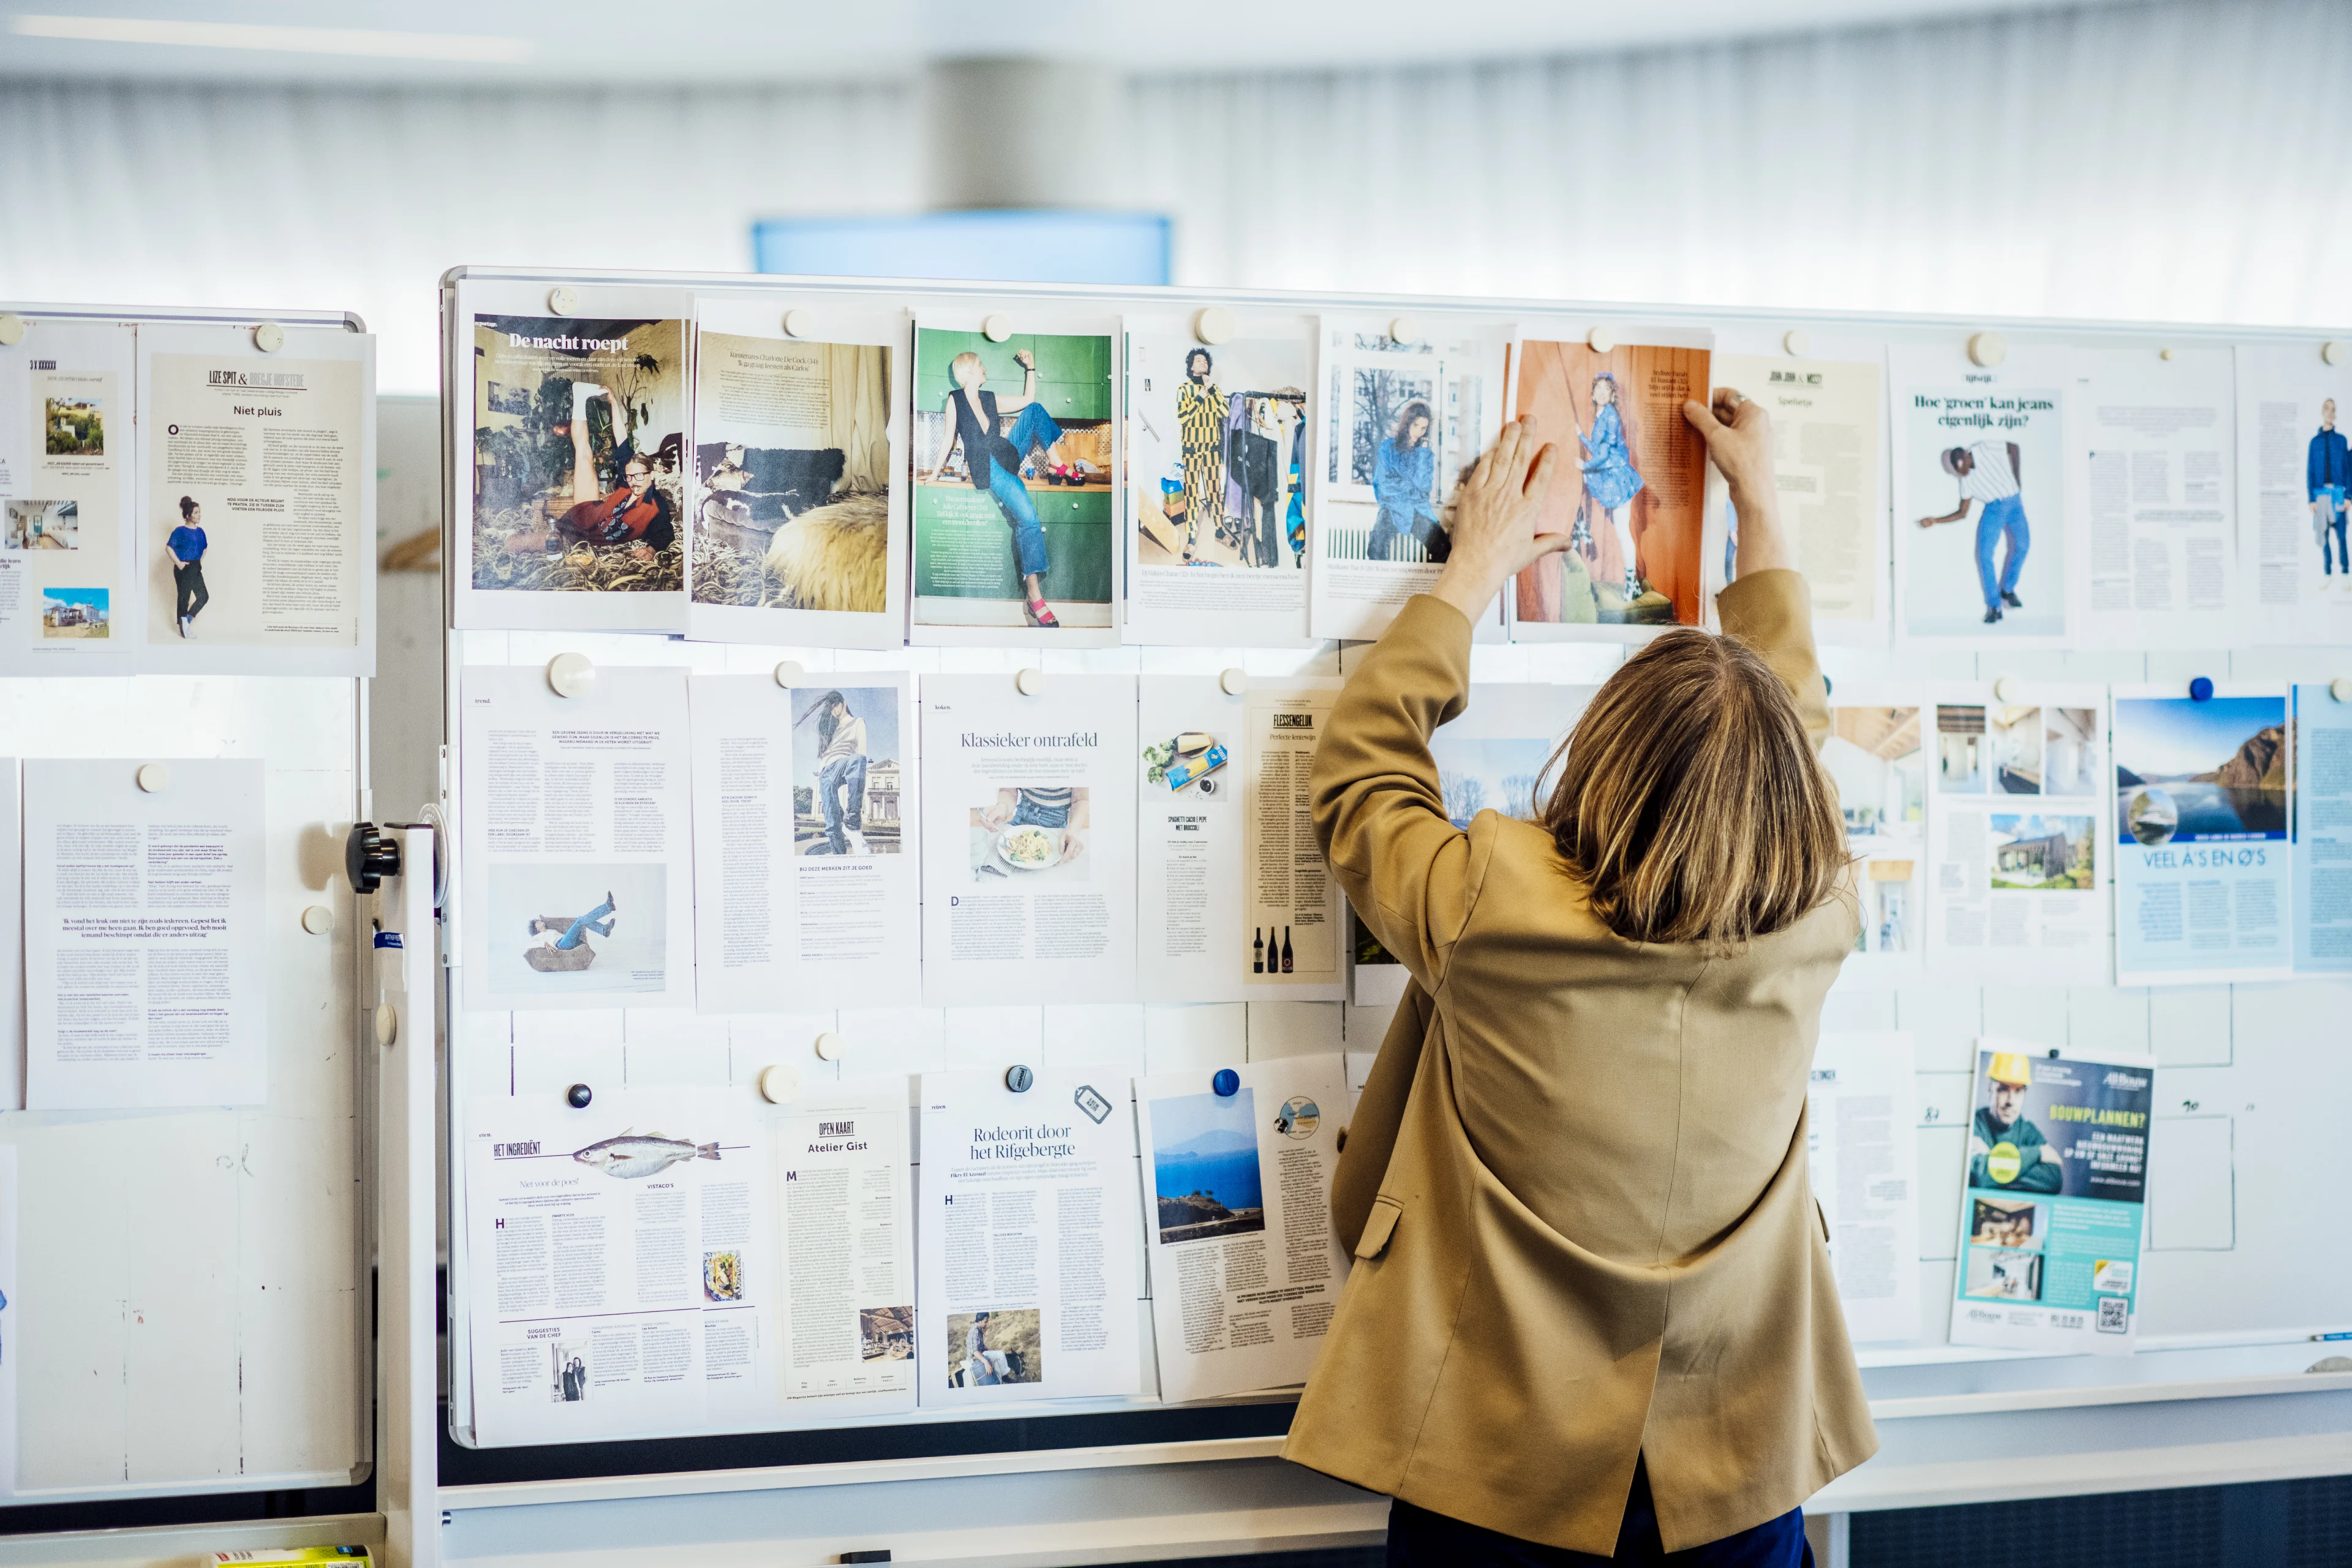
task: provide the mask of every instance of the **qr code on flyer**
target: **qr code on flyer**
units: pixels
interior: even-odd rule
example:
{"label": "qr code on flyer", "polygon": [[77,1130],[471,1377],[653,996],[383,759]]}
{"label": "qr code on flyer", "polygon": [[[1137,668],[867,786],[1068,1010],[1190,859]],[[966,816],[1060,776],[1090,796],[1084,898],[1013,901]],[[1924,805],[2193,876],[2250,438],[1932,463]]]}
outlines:
{"label": "qr code on flyer", "polygon": [[2096,1331],[2105,1333],[2124,1333],[2128,1331],[2129,1297],[2103,1297],[2098,1300]]}

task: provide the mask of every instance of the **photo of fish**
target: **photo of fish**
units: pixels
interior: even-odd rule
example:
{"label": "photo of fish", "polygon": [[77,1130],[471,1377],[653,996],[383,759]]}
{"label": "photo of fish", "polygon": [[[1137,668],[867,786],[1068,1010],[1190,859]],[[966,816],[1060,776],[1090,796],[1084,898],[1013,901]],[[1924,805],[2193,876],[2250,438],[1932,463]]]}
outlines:
{"label": "photo of fish", "polygon": [[625,1132],[577,1150],[572,1157],[575,1161],[619,1179],[633,1180],[646,1178],[684,1161],[698,1159],[720,1160],[719,1144],[667,1138],[659,1132],[638,1134]]}

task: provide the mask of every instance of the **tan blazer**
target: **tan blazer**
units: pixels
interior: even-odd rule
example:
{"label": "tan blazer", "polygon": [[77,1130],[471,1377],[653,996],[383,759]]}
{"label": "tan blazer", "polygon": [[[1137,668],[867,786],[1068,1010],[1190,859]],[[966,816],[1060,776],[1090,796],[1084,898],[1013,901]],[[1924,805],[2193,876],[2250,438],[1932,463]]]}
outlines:
{"label": "tan blazer", "polygon": [[[1429,1510],[1514,1536],[1605,1557],[1612,1553],[1638,1457],[1645,1454],[1664,1548],[1683,1551],[1776,1518],[1875,1452],[1876,1441],[1840,1310],[1806,1163],[1806,1095],[1822,997],[1859,931],[1852,886],[1796,925],[1729,957],[1622,940],[1599,921],[1545,830],[1487,810],[1463,832],[1447,821],[1426,738],[1466,706],[1471,626],[1450,605],[1424,595],[1412,600],[1343,690],[1314,763],[1315,816],[1327,855],[1357,910],[1413,978],[1355,1112],[1335,1180],[1334,1220],[1357,1259],[1284,1449],[1289,1459]],[[1761,651],[1788,685],[1818,743],[1828,726],[1803,579],[1790,571],[1743,578],[1717,599],[1724,629]]]}

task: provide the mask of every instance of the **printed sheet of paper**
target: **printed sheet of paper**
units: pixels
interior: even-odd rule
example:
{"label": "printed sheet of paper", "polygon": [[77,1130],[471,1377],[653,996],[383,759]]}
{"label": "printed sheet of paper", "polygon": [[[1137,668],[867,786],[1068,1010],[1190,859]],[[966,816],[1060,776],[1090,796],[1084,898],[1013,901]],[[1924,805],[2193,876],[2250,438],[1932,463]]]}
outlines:
{"label": "printed sheet of paper", "polygon": [[137,556],[127,521],[139,510],[132,393],[136,363],[136,330],[127,323],[33,321],[20,343],[0,348],[0,674],[128,674],[141,658]]}
{"label": "printed sheet of paper", "polygon": [[[1377,639],[1411,595],[1429,589],[1450,549],[1447,520],[1455,486],[1500,429],[1507,330],[1498,323],[1484,335],[1465,325],[1444,341],[1397,342],[1388,335],[1391,322],[1324,316],[1318,323],[1321,349],[1318,369],[1326,401],[1312,426],[1314,487],[1309,629],[1315,638]],[[1500,640],[1500,605],[1492,623],[1480,623],[1479,640]]]}
{"label": "printed sheet of paper", "polygon": [[1808,1153],[1811,1186],[1829,1220],[1831,1258],[1849,1335],[1856,1342],[1916,1340],[1920,1333],[1918,1174],[1915,1122],[1912,1041],[1908,1033],[1822,1033],[1814,1055],[1808,1104]]}
{"label": "printed sheet of paper", "polygon": [[1132,1001],[1136,984],[1137,744],[1135,684],[1133,677],[1050,674],[1038,696],[1022,696],[1010,674],[925,677],[921,692],[924,1000],[930,1005]]}
{"label": "printed sheet of paper", "polygon": [[1303,1384],[1320,1349],[1349,1265],[1329,1219],[1329,1192],[1348,1099],[1343,1058],[1329,1054],[1233,1065],[1240,1087],[1231,1095],[1216,1093],[1210,1074],[1196,1068],[1136,1079],[1136,1107],[1143,1149],[1154,1331],[1162,1399],[1173,1402]]}
{"label": "printed sheet of paper", "polygon": [[2116,982],[2125,984],[2284,979],[2294,964],[2293,850],[2289,841],[2290,773],[2287,689],[2221,685],[2206,702],[2178,694],[2178,687],[2116,688],[2113,706],[2116,865]]}
{"label": "printed sheet of paper", "polygon": [[1706,624],[1703,549],[1707,472],[1704,441],[1683,416],[1685,401],[1708,395],[1712,334],[1704,330],[1643,330],[1642,342],[1598,351],[1583,341],[1588,328],[1562,323],[1522,324],[1511,362],[1510,410],[1514,416],[1534,416],[1559,448],[1561,467],[1538,522],[1539,531],[1570,534],[1572,548],[1545,557],[1517,575],[1510,597],[1514,640],[1643,640],[1650,629]]}
{"label": "printed sheet of paper", "polygon": [[917,1386],[914,1245],[907,1085],[897,1079],[863,1086],[813,1084],[798,1101],[773,1116],[777,1259],[771,1280],[775,1319],[775,1398],[788,1415],[822,1422],[848,1415],[902,1413],[915,1408]]}
{"label": "printed sheet of paper", "polygon": [[2137,1331],[2137,1269],[2145,1236],[2146,1184],[2155,1064],[2153,1057],[2069,1049],[2063,1052],[1980,1037],[1976,1054],[1950,1337],[1952,1343],[2043,1352],[2128,1354]]}
{"label": "printed sheet of paper", "polygon": [[471,457],[459,464],[452,515],[461,520],[452,572],[454,624],[462,628],[541,628],[685,631],[685,560],[693,296],[679,289],[577,284],[574,313],[551,317],[546,285],[484,280],[459,282],[453,318],[464,324],[445,398],[453,450]]}
{"label": "printed sheet of paper", "polygon": [[474,1432],[483,1446],[575,1441],[598,1437],[683,1434],[772,1407],[761,1319],[786,1285],[771,1208],[769,1146],[750,1109],[725,1092],[630,1090],[613,1088],[579,1110],[554,1095],[472,1100],[464,1147]]}
{"label": "printed sheet of paper", "polygon": [[139,762],[27,760],[23,763],[26,1105],[35,1110],[261,1104],[268,1097],[269,1004],[264,919],[267,900],[264,763],[245,759],[154,762],[153,790],[141,788]]}
{"label": "printed sheet of paper", "polygon": [[1244,310],[1236,337],[1211,347],[1172,318],[1129,318],[1126,323],[1126,446],[1129,598],[1125,640],[1131,643],[1202,646],[1297,647],[1307,643],[1306,498],[1315,322],[1296,315]]}
{"label": "printed sheet of paper", "polygon": [[1930,795],[1925,734],[1936,713],[1919,691],[1839,686],[1831,713],[1831,734],[1822,749],[1822,762],[1836,785],[1850,852],[1855,858],[1862,921],[1854,952],[1842,967],[1837,984],[1849,987],[1894,984],[1920,973],[1929,930],[1927,826]]}
{"label": "printed sheet of paper", "polygon": [[2301,646],[2352,644],[2352,555],[2347,555],[2347,532],[2352,524],[2352,366],[2329,367],[2307,343],[2239,347],[2235,353],[2237,488],[2243,637],[2250,643]]}
{"label": "printed sheet of paper", "polygon": [[221,326],[142,327],[139,335],[142,416],[140,427],[143,508],[139,523],[145,668],[186,672],[367,676],[374,674],[374,339],[323,327],[289,328],[281,353],[261,353],[246,327]]}
{"label": "printed sheet of paper", "polygon": [[2294,689],[2294,721],[2292,759],[2294,783],[2293,811],[2294,967],[2299,973],[2352,971],[2352,703],[2336,700],[2328,685],[2299,685]]}
{"label": "printed sheet of paper", "polygon": [[[1712,363],[1712,379],[1765,405],[1773,423],[1775,479],[1785,529],[1811,591],[1816,636],[1824,646],[1883,646],[1887,638],[1887,466],[1883,449],[1885,417],[1882,364],[1877,356],[1868,360],[1800,359],[1780,354],[1727,353],[1720,342]],[[1706,581],[1717,590],[1736,579],[1737,515],[1725,498],[1718,560],[1708,559]]]}
{"label": "printed sheet of paper", "polygon": [[580,697],[558,697],[540,667],[467,668],[460,683],[464,1005],[472,1010],[693,1005],[694,900],[687,672],[682,668],[605,667]]}
{"label": "printed sheet of paper", "polygon": [[1341,683],[1337,678],[1253,681],[1242,696],[1225,694],[1215,676],[1146,675],[1139,679],[1139,990],[1146,1001],[1340,1000],[1345,996],[1341,929],[1345,898],[1328,871],[1314,833],[1307,787],[1315,743]]}
{"label": "printed sheet of paper", "polygon": [[2071,446],[2069,512],[2082,519],[2088,543],[2088,568],[2080,595],[2080,634],[2072,646],[2225,647],[2239,641],[2237,526],[2231,352],[2226,348],[2188,347],[2166,362],[2144,348],[2074,351],[2080,434]]}
{"label": "printed sheet of paper", "polygon": [[[0,1111],[23,1109],[26,1051],[24,887],[20,766],[15,758],[0,758]],[[0,1486],[14,1476],[13,1469],[0,1468]],[[5,1338],[0,1338],[0,1359],[5,1359]]]}
{"label": "printed sheet of paper", "polygon": [[905,630],[905,407],[903,351],[908,319],[900,311],[832,305],[805,311],[807,338],[782,335],[774,300],[707,296],[698,300],[691,488],[682,531],[687,538],[688,637],[704,640],[887,649],[901,646]]}
{"label": "printed sheet of paper", "polygon": [[922,1074],[918,1285],[921,1405],[947,1407],[1013,1400],[1137,1394],[1143,1387],[1139,1303],[1142,1291],[1137,1222],[1139,1205],[1135,1125],[1127,1080],[1050,1068],[1037,1071],[1028,1090],[1015,1094],[992,1072]]}
{"label": "printed sheet of paper", "polygon": [[1997,369],[1976,368],[1957,342],[1948,345],[1900,345],[1888,350],[1896,634],[1899,641],[1947,647],[2060,647],[2068,639],[2074,585],[2084,579],[2068,508],[2065,455],[2075,448],[2066,428],[2074,373],[2069,354],[2058,349],[2015,347]]}
{"label": "printed sheet of paper", "polygon": [[[1014,306],[1022,330],[1000,343],[985,336],[982,310],[923,311],[918,319],[912,397],[910,519],[913,589],[909,637],[915,644],[1099,647],[1118,643],[1124,588],[1120,523],[1118,318],[1078,310],[1049,316],[1034,300]],[[1029,606],[1032,578],[1055,624],[1044,625]]]}
{"label": "printed sheet of paper", "polygon": [[16,1146],[0,1146],[0,1496],[15,1494],[18,1471],[18,1370],[25,1356],[21,1309],[11,1310],[21,1298],[17,1257],[21,1194]]}
{"label": "printed sheet of paper", "polygon": [[903,672],[843,671],[786,689],[768,675],[698,675],[691,679],[695,879],[703,895],[695,915],[698,1006],[707,1014],[881,1005],[914,994],[920,983],[913,682]]}
{"label": "printed sheet of paper", "polygon": [[2100,984],[2108,979],[2110,847],[2103,688],[2035,684],[2028,700],[1998,702],[1980,686],[1950,686],[1936,692],[1928,832],[1930,876],[1928,967],[1941,975],[2004,984]]}

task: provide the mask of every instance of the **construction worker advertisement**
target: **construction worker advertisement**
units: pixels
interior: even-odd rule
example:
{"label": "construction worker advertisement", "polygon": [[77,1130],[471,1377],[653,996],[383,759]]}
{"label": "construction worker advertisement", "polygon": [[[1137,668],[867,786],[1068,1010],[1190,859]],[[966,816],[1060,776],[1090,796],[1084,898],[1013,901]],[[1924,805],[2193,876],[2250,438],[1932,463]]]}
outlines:
{"label": "construction worker advertisement", "polygon": [[1953,1343],[2062,1352],[2129,1353],[2137,1328],[2137,1271],[2145,1232],[2147,1142],[2153,1100],[2154,1058],[2119,1054],[2097,1056],[1990,1039],[1979,1039],[1959,1215],[1960,1237],[1950,1338]]}

